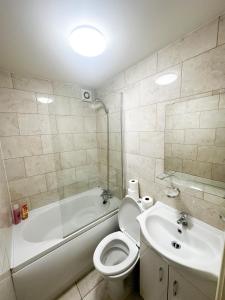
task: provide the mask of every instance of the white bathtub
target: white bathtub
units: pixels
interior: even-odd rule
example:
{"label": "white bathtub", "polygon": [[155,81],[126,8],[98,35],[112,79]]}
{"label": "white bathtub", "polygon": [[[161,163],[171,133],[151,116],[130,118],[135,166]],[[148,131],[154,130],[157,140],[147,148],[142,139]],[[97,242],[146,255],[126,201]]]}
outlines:
{"label": "white bathtub", "polygon": [[14,283],[18,300],[44,300],[53,299],[59,295],[64,289],[82,276],[92,268],[92,256],[95,248],[101,239],[118,228],[117,219],[118,208],[120,201],[114,197],[110,199],[108,203],[104,205],[100,196],[101,189],[96,188],[37,209],[30,212],[29,218],[18,225],[13,226],[13,236],[12,269]]}

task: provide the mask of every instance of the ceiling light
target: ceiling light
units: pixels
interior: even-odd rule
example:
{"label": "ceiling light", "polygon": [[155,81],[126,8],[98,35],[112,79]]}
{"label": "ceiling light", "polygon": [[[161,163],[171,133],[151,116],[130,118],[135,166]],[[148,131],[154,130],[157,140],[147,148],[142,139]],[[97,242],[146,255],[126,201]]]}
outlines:
{"label": "ceiling light", "polygon": [[166,85],[170,84],[175,81],[176,81],[178,76],[176,75],[178,74],[173,73],[170,73],[162,75],[157,78],[156,77],[155,83],[159,85]]}
{"label": "ceiling light", "polygon": [[92,57],[94,57],[99,55],[103,53],[106,47],[106,41],[104,36],[100,31],[93,27],[89,26],[81,26],[76,28],[70,33],[69,40],[70,44],[74,51],[83,56]]}
{"label": "ceiling light", "polygon": [[53,102],[53,99],[49,97],[45,97],[41,96],[39,97],[37,97],[38,102],[45,104],[48,104]]}

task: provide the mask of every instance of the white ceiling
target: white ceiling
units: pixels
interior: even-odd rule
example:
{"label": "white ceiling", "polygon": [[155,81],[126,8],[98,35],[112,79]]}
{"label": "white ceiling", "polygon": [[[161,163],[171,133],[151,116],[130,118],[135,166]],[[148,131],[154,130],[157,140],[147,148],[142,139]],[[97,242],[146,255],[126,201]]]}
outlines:
{"label": "white ceiling", "polygon": [[[0,66],[15,72],[31,74],[42,77],[65,81],[76,81],[86,86],[93,87],[99,86],[103,82],[117,73],[164,46],[212,19],[220,13],[225,10],[225,0],[219,0],[0,0]],[[96,27],[105,34],[108,40],[107,50],[101,56],[94,58],[85,58],[78,55],[70,48],[67,37],[73,28],[83,24],[88,24]]]}

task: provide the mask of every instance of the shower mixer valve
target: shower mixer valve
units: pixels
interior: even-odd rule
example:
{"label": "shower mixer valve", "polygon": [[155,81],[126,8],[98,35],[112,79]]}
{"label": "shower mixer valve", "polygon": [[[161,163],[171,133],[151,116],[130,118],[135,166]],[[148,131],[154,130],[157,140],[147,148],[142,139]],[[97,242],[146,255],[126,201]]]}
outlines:
{"label": "shower mixer valve", "polygon": [[103,204],[106,204],[108,201],[108,199],[112,198],[112,194],[110,190],[108,189],[103,189],[103,190],[100,196],[101,196],[103,200]]}

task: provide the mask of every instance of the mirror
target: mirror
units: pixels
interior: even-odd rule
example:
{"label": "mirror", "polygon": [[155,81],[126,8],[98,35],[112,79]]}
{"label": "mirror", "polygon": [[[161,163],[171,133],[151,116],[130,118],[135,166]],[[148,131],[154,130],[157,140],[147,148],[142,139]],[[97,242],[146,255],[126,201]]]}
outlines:
{"label": "mirror", "polygon": [[214,186],[225,188],[225,93],[221,94],[189,99],[173,103],[166,105],[165,114],[166,123],[165,128],[165,172],[175,172],[179,176],[183,175],[186,179],[188,178],[195,181],[205,183]]}

